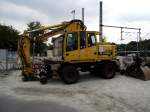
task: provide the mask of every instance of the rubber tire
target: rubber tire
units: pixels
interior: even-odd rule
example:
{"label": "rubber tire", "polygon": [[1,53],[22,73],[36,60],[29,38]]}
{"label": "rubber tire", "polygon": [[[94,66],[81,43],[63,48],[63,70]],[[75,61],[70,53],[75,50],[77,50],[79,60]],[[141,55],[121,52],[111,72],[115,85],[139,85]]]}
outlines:
{"label": "rubber tire", "polygon": [[45,73],[43,72],[41,72],[40,75],[40,83],[43,84],[47,84],[48,80],[48,79]]}
{"label": "rubber tire", "polygon": [[105,79],[111,79],[115,76],[116,72],[116,68],[114,64],[110,62],[106,62],[108,63],[104,63],[101,70],[102,74],[101,72],[101,77]]}
{"label": "rubber tire", "polygon": [[120,70],[120,74],[123,75],[125,74],[125,70]]}
{"label": "rubber tire", "polygon": [[61,69],[61,78],[64,83],[68,84],[72,84],[78,82],[79,78],[79,74],[75,67],[71,66],[67,66],[69,65],[65,66]]}

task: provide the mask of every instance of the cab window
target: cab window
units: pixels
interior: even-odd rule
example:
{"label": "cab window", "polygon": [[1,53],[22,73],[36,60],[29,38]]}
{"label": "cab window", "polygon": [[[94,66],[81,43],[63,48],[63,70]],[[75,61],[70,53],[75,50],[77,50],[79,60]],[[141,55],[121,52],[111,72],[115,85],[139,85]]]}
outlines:
{"label": "cab window", "polygon": [[80,34],[80,49],[86,48],[86,32],[85,31],[81,31]]}
{"label": "cab window", "polygon": [[88,47],[94,46],[96,43],[96,38],[94,33],[88,33]]}
{"label": "cab window", "polygon": [[65,43],[67,43],[66,47],[66,51],[71,51],[79,49],[78,48],[78,33],[76,32],[72,32],[74,33],[68,33],[67,36],[67,42]]}

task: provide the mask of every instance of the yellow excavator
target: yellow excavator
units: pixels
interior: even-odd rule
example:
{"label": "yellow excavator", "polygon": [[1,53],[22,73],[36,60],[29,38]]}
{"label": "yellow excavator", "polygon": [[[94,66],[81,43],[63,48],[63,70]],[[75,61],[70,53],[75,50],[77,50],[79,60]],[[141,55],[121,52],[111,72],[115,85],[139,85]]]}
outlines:
{"label": "yellow excavator", "polygon": [[[86,26],[84,24],[81,20],[71,20],[71,21],[59,23],[59,24],[39,28],[31,31],[25,32],[21,35],[20,39],[18,42],[18,53],[21,59],[22,65],[22,75],[24,80],[33,80],[39,76],[40,82],[44,84],[48,82],[46,81],[51,77],[52,77],[54,73],[57,73],[63,82],[69,84],[76,83],[79,79],[79,71],[88,71],[98,76],[108,79],[113,78],[115,75],[117,67],[116,60],[116,56],[117,52],[116,50],[116,46],[114,43],[98,41],[97,37],[101,34],[100,33],[96,31],[88,31],[86,30]],[[42,67],[39,67],[40,71],[39,75],[35,73],[33,68],[34,64],[32,62],[31,64],[30,46],[31,42],[37,41],[41,41],[44,42],[48,40],[48,38],[53,38],[53,49],[54,57],[57,59],[49,60],[51,59],[43,60],[44,63]],[[34,33],[39,34],[34,37],[32,35],[36,34]]]}

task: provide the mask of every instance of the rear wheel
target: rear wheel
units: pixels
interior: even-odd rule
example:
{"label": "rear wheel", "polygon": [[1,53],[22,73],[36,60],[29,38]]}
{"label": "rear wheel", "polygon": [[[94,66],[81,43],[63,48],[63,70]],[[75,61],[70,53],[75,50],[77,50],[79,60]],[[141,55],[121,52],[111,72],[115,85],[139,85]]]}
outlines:
{"label": "rear wheel", "polygon": [[79,74],[75,67],[71,66],[64,66],[61,70],[61,79],[67,84],[72,84],[77,82],[79,78]]}

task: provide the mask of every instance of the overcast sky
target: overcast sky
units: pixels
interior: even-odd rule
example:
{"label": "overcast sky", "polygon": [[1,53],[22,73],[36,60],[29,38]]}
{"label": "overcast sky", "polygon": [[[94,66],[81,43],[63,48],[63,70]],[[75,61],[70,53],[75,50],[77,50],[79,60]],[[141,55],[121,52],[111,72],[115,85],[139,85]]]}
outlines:
{"label": "overcast sky", "polygon": [[[76,17],[77,19],[81,19],[81,9],[85,7],[85,23],[88,28],[88,30],[99,30],[98,26],[99,24],[99,0],[0,0],[0,23],[3,24],[7,25],[11,25],[15,28],[21,32],[27,28],[26,24],[30,22],[31,21],[39,21],[44,25],[50,25],[58,23],[64,21],[68,21],[72,19],[73,17],[71,13],[72,10],[76,10]],[[150,0],[103,0],[103,24],[111,25],[124,26],[142,28],[142,39],[146,39],[144,38],[146,37],[150,39]],[[137,34],[135,30],[125,30],[124,28],[124,32],[123,35],[124,41],[120,41],[120,29],[104,28],[104,34],[106,37],[108,41],[120,42],[122,43],[133,40],[136,40]],[[128,32],[133,32],[131,33],[126,33]]]}

